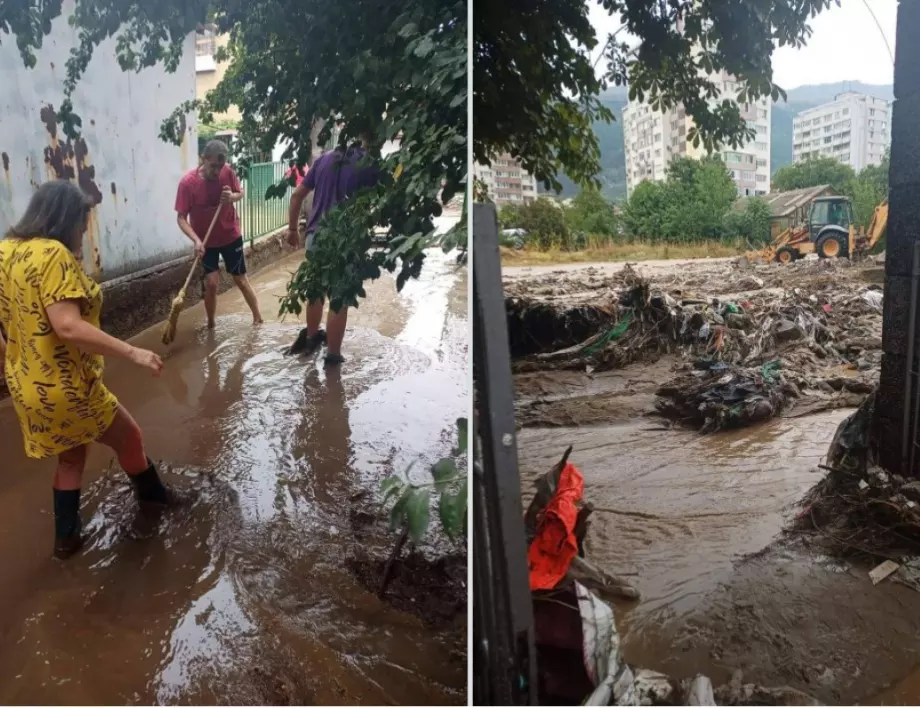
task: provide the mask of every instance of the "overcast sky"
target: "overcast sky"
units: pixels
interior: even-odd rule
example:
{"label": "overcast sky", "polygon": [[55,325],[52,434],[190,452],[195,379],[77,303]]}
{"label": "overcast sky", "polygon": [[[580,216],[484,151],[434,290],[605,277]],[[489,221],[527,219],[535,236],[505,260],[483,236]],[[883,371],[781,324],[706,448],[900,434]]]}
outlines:
{"label": "overcast sky", "polygon": [[[897,0],[842,0],[841,7],[833,5],[810,23],[814,32],[806,47],[796,50],[788,48],[778,49],[773,56],[774,81],[786,90],[804,85],[835,82],[848,80],[874,84],[893,84],[893,66],[885,43],[866,5],[872,9],[893,51],[895,46]],[[597,3],[591,3],[591,18],[601,42],[605,41],[608,34],[619,27],[618,18],[610,18]]]}

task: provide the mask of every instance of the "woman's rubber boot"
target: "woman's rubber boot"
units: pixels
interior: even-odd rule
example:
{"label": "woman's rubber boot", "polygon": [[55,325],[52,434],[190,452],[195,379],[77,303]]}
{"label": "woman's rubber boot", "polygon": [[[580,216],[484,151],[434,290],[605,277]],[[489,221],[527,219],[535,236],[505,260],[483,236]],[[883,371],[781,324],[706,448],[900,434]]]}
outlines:
{"label": "woman's rubber boot", "polygon": [[141,506],[162,508],[177,506],[187,501],[186,495],[176,491],[162,482],[152,461],[148,458],[149,467],[138,475],[128,475],[134,488],[136,497]]}
{"label": "woman's rubber boot", "polygon": [[80,499],[80,490],[63,490],[53,489],[55,528],[55,534],[54,557],[61,560],[66,560],[75,554],[82,548],[84,541],[82,534],[82,524],[79,513]]}

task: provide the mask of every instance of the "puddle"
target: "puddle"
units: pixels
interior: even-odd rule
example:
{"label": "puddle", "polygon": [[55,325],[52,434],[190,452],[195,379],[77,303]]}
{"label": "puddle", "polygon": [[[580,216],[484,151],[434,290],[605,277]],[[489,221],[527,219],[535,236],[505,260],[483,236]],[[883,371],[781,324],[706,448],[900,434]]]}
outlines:
{"label": "puddle", "polygon": [[[347,360],[339,375],[322,371],[321,361],[288,360],[279,353],[300,330],[297,322],[270,322],[254,330],[242,299],[234,291],[219,298],[217,331],[205,332],[200,306],[183,312],[163,377],[156,381],[120,362],[110,362],[106,381],[142,425],[150,456],[163,462],[167,475],[201,491],[194,507],[164,519],[155,537],[142,541],[128,539],[132,502],[116,470],[89,486],[83,511],[92,535],[86,551],[65,565],[51,562],[50,464],[25,462],[11,405],[0,402],[0,444],[8,459],[0,484],[0,556],[5,562],[0,600],[0,671],[9,678],[0,685],[1,703],[186,704],[466,704],[466,616],[435,629],[377,599],[348,569],[346,560],[356,555],[385,558],[394,538],[372,519],[355,528],[356,498],[370,511],[381,479],[418,458],[433,461],[450,448],[454,420],[468,410],[466,276],[439,252],[432,252],[421,278],[397,294],[389,276],[368,287],[369,299],[351,314],[343,352]],[[287,259],[253,279],[265,315],[273,315],[297,257]],[[109,466],[107,451],[96,446],[90,456],[88,483]],[[137,337],[137,344],[160,350],[157,327]]]}

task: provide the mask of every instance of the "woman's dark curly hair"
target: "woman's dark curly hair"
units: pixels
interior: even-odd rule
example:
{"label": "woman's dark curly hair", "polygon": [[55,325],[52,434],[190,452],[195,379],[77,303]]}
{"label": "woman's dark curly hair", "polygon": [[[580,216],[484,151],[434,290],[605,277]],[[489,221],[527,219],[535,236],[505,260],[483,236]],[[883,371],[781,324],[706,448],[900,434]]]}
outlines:
{"label": "woman's dark curly hair", "polygon": [[57,240],[72,251],[79,242],[87,217],[93,205],[89,197],[76,185],[66,180],[56,180],[43,183],[33,195],[22,218],[7,232],[7,237],[20,239],[45,238]]}

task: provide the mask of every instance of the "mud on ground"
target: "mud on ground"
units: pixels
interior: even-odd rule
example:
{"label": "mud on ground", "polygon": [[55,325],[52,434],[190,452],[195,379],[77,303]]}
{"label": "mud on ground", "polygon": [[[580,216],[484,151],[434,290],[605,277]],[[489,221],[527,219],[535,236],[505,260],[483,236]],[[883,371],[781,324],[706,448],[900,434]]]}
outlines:
{"label": "mud on ground", "polygon": [[[525,505],[532,491],[531,482],[546,471],[568,445],[575,445],[571,459],[585,475],[585,499],[596,507],[585,545],[589,556],[607,571],[632,577],[643,596],[639,603],[619,603],[616,612],[627,662],[681,679],[703,673],[725,687],[741,669],[744,682],[795,689],[828,704],[877,703],[915,704],[920,697],[920,592],[890,580],[873,587],[868,575],[875,562],[844,562],[828,555],[827,545],[816,535],[786,533],[803,510],[800,503],[825,475],[828,448],[840,422],[865,399],[878,376],[881,340],[880,290],[859,264],[804,261],[787,268],[773,264],[742,268],[727,260],[668,265],[637,264],[634,275],[612,266],[513,271],[506,279],[506,295],[563,313],[559,330],[540,333],[547,345],[515,356],[519,448]],[[752,421],[750,427],[703,436],[657,414],[655,403],[663,385],[694,374],[693,362],[713,353],[676,337],[617,360],[580,356],[581,331],[567,340],[564,314],[592,308],[610,330],[621,319],[623,293],[636,273],[647,282],[650,297],[754,304],[743,312],[762,325],[760,314],[780,312],[791,303],[827,333],[771,345],[764,357],[738,369],[759,372],[767,361],[779,358],[785,381],[794,383],[799,392],[768,421]],[[570,347],[565,367],[550,357]]]}
{"label": "mud on ground", "polygon": [[[612,422],[625,413],[621,404],[634,397],[653,403],[646,410],[705,431],[742,426],[780,415],[806,415],[823,410],[858,406],[877,380],[881,357],[881,289],[865,280],[864,266],[846,261],[801,261],[788,266],[722,260],[687,262],[671,268],[653,264],[516,271],[506,279],[505,288],[510,343],[519,400],[519,422],[525,426]],[[559,379],[570,381],[571,395],[551,393]],[[657,387],[641,372],[654,365]],[[592,391],[574,394],[578,379]],[[623,372],[623,376],[607,377],[610,371]]]}

